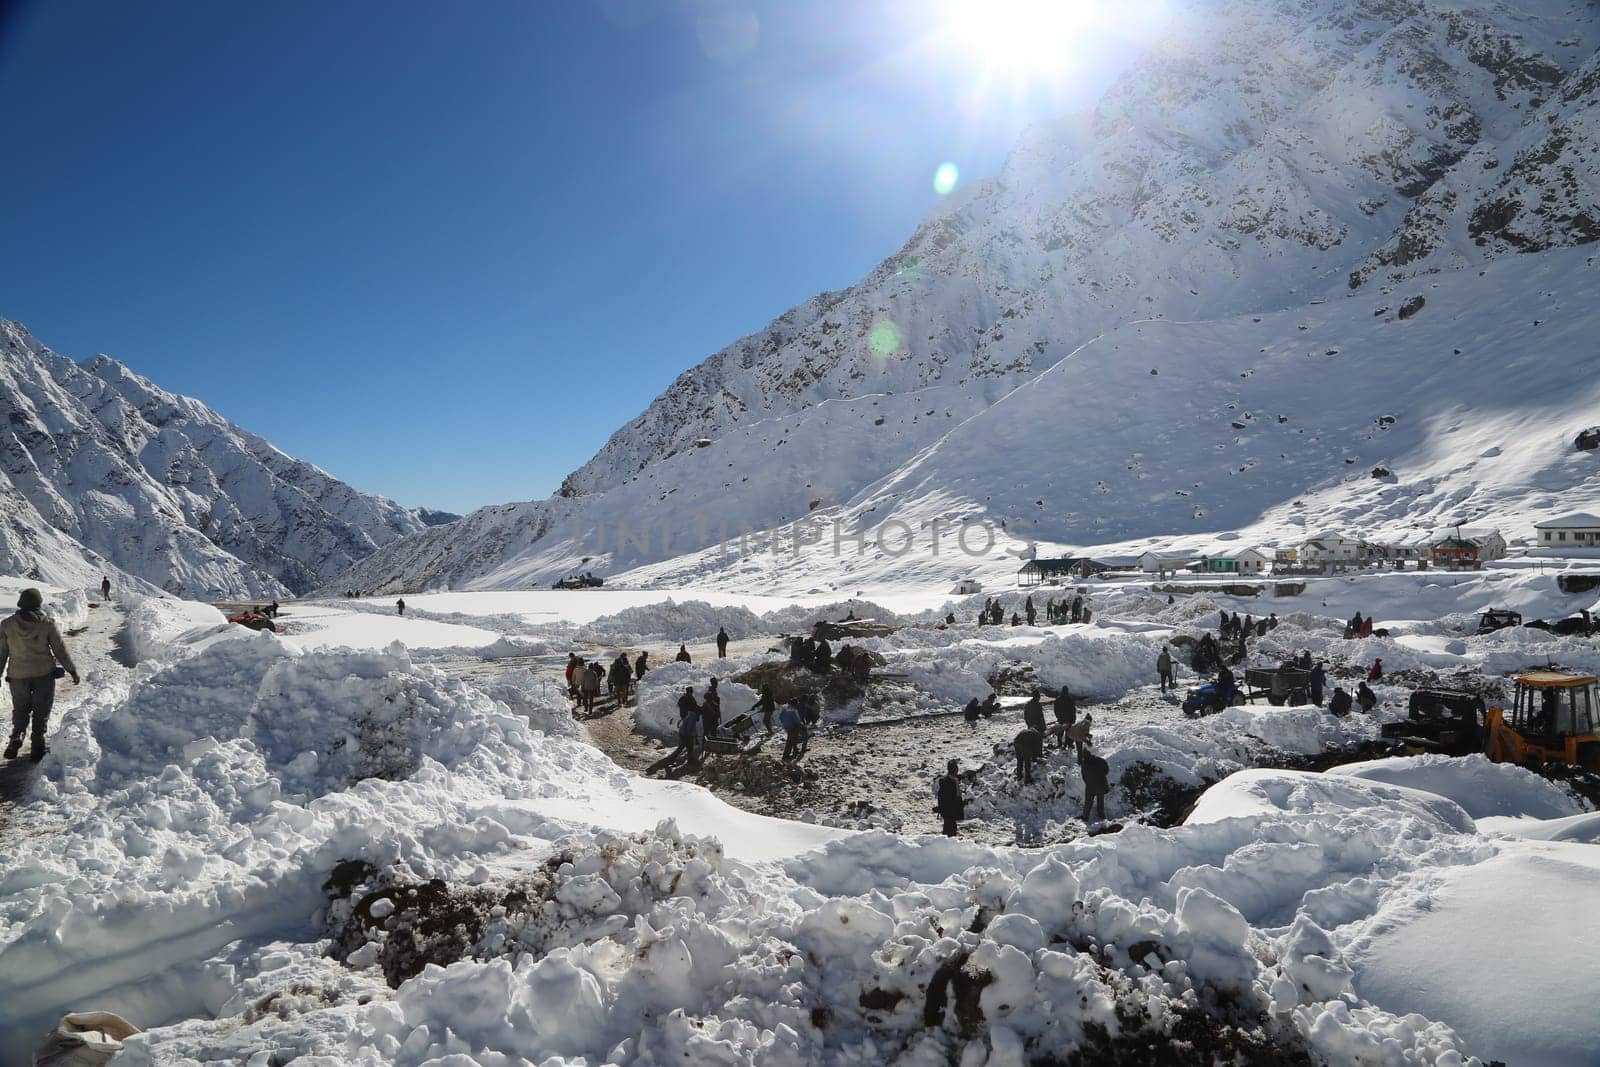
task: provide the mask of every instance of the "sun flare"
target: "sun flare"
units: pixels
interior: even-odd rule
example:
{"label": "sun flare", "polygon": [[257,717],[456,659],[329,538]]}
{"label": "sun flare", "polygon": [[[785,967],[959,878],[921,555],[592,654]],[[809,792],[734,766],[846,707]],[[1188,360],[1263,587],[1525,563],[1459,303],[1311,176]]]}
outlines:
{"label": "sun flare", "polygon": [[1065,73],[1074,66],[1073,53],[1093,17],[1093,4],[1085,0],[952,0],[948,27],[958,46],[973,51],[989,68],[1034,77]]}

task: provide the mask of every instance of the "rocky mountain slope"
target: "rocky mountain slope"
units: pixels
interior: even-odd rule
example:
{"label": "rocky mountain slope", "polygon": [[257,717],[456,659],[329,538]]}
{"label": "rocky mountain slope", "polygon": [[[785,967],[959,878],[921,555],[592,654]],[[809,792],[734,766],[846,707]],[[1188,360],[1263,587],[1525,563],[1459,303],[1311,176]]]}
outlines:
{"label": "rocky mountain slope", "polygon": [[194,597],[265,597],[303,591],[338,574],[382,545],[428,528],[425,518],[381,497],[359,492],[310,464],[289,457],[264,440],[228,422],[196,400],[166,392],[106,355],[77,364],[39,344],[20,324],[0,319],[0,497],[5,501],[0,526],[0,572],[22,574],[63,585],[95,584],[109,570],[122,586],[131,584]]}
{"label": "rocky mountain slope", "polygon": [[[1202,503],[1237,465],[1229,448],[1210,451],[1187,490],[1201,497],[1178,515],[1137,495],[1100,492],[1093,508],[1052,504],[1051,487],[1106,486],[1151,437],[1138,412],[1104,410],[1076,379],[1045,406],[1002,401],[1081,351],[1102,362],[1108,336],[1142,322],[1201,323],[1313,310],[1330,324],[1400,312],[1398,289],[1424,276],[1470,276],[1497,259],[1531,260],[1599,238],[1597,9],[1576,0],[1215,0],[1193,4],[1090,112],[1038,127],[1023,138],[1000,175],[949,198],[898,252],[848,291],[821,294],[688,371],[564,483],[553,500],[490,509],[377,554],[352,575],[362,589],[542,581],[583,561],[614,574],[665,555],[706,542],[705,529],[769,528],[811,513],[885,514],[905,503],[881,490],[912,475],[927,493],[958,443],[1005,458],[982,428],[1009,413],[1019,433],[1061,441],[1060,455],[991,472],[1036,515],[1050,509],[1052,538],[1074,544],[1234,529],[1239,511]],[[1256,516],[1346,472],[1344,456],[1319,447],[1291,479],[1249,498]],[[1168,331],[1157,362],[1229,377],[1249,371],[1206,343],[1184,350],[1198,330]],[[1375,349],[1347,354],[1330,386],[1355,376],[1388,382],[1410,356],[1397,330]],[[951,488],[940,497],[951,513],[1009,519],[986,493]],[[1374,414],[1337,404],[1356,424],[1323,426],[1322,438],[1359,439]],[[1299,368],[1287,360],[1252,372],[1292,395]],[[1178,400],[1158,414],[1179,437],[1202,413]],[[1417,394],[1460,380],[1446,369],[1392,386]],[[1470,300],[1502,301],[1507,322],[1523,316],[1508,296],[1458,282]],[[1072,447],[1073,440],[1107,438],[1116,470]],[[1321,336],[1321,352],[1345,346],[1337,334]],[[1550,357],[1595,362],[1583,349]],[[1533,394],[1520,401],[1532,412],[1547,399]]]}

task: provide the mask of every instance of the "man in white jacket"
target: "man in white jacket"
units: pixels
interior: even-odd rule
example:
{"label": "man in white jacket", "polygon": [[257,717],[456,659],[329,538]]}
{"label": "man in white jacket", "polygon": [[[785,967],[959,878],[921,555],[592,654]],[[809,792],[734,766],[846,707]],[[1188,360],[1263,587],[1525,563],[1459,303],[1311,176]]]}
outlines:
{"label": "man in white jacket", "polygon": [[56,623],[43,613],[43,597],[39,590],[29,588],[20,593],[16,613],[0,623],[0,671],[6,671],[13,703],[13,723],[10,738],[3,755],[7,759],[16,758],[31,722],[31,759],[37,763],[46,753],[45,737],[54,700],[58,665],[78,685],[80,680],[76,665],[67,651]]}

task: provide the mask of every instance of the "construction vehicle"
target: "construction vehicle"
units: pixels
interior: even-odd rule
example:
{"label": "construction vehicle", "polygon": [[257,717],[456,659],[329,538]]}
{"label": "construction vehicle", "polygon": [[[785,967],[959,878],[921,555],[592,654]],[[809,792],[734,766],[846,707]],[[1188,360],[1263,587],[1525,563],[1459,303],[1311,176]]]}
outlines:
{"label": "construction vehicle", "polygon": [[1551,762],[1600,771],[1600,693],[1596,676],[1542,668],[1516,676],[1512,708],[1490,707],[1485,715],[1486,752],[1493,761],[1537,768]]}
{"label": "construction vehicle", "polygon": [[1382,724],[1380,730],[1381,736],[1398,741],[1408,755],[1435,754],[1462,756],[1483,751],[1482,726],[1486,711],[1483,699],[1475,694],[1456,690],[1420,689],[1410,695],[1408,720]]}
{"label": "construction vehicle", "polygon": [[1504,628],[1515,627],[1523,625],[1523,618],[1520,613],[1503,609],[1491,609],[1483,612],[1480,616],[1476,632],[1480,635],[1497,631]]}

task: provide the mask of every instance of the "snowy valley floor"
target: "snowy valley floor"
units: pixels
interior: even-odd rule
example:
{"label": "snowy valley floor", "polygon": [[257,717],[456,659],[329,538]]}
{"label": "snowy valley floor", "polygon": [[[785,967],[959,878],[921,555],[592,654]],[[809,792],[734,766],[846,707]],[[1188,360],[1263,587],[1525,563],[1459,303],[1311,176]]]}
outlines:
{"label": "snowy valley floor", "polygon": [[[1600,668],[1600,645],[1526,629],[1466,638],[1472,611],[1504,605],[1557,618],[1595,600],[1557,594],[1549,574],[1510,572],[1399,581],[1327,580],[1298,598],[1256,602],[1095,586],[1093,626],[975,629],[967,601],[952,605],[963,624],[939,630],[945,596],[911,589],[848,604],[719,593],[477,594],[414,597],[403,621],[384,603],[287,604],[281,638],[227,627],[213,608],[163,600],[132,606],[123,641],[137,668],[98,662],[0,826],[0,1062],[20,1061],[65,1010],[112,1009],[145,1027],[117,1063],[1022,1063],[1161,1062],[1570,1064],[1596,1062],[1600,934],[1592,916],[1600,815],[1580,791],[1479,757],[1359,760],[1415,684],[1442,680],[1488,689],[1532,663]],[[850,610],[895,627],[865,643],[893,678],[831,708],[804,761],[785,768],[771,742],[742,757],[714,757],[684,782],[634,773],[659,755],[681,687],[723,678],[725,717],[748,708],[755,694],[734,679],[775,659],[776,638]],[[1390,672],[1374,717],[1257,704],[1190,721],[1150,683],[1160,645],[1214,624],[1218,609],[1277,610],[1284,624],[1252,649],[1252,664],[1309,648],[1343,685],[1379,655]],[[1071,686],[1112,769],[1111,832],[1086,836],[1075,761],[1052,752],[1032,785],[1018,785],[1003,749],[1021,726],[1016,708],[1026,685]],[[648,649],[655,664],[633,704],[575,722],[558,674],[569,648],[586,655]],[[930,780],[950,756],[966,767],[969,818],[956,842],[934,836]],[[974,728],[948,713],[999,681],[1008,710]],[[53,595],[57,614],[101,615],[74,647],[111,643],[112,613],[75,604],[71,592]],[[1334,619],[1374,611],[1390,636],[1345,642]],[[736,635],[728,661],[705,662],[718,624]],[[669,662],[683,640],[698,662]]]}

